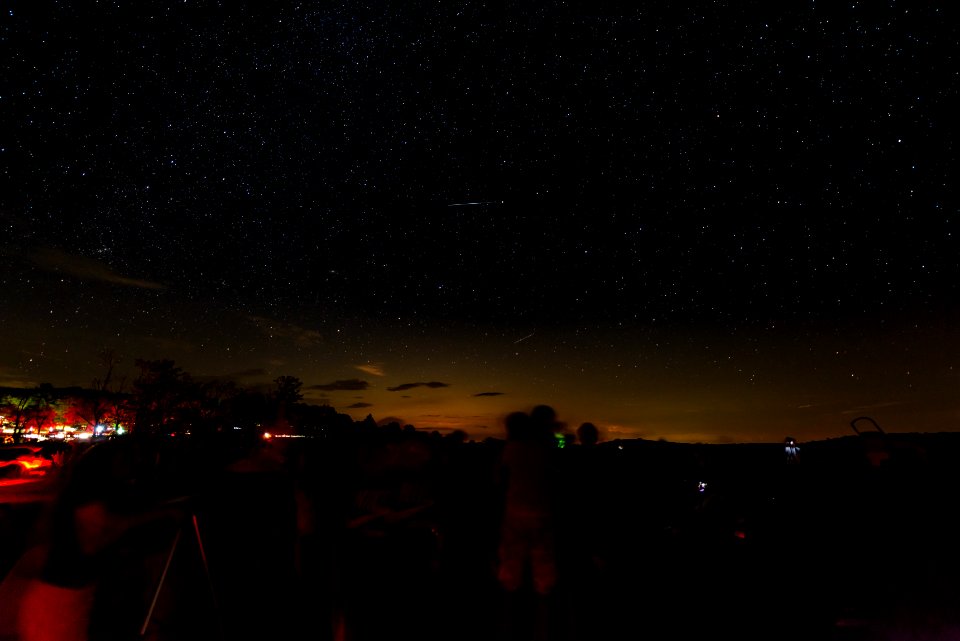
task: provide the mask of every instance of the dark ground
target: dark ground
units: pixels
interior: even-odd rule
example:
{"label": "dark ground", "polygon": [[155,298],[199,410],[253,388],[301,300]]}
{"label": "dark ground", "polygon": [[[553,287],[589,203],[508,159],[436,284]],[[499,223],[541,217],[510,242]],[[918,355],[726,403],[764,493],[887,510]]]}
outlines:
{"label": "dark ground", "polygon": [[[564,450],[559,523],[560,583],[549,601],[553,639],[699,639],[705,636],[763,640],[960,639],[960,565],[952,474],[956,437],[931,435],[887,441],[888,460],[870,466],[861,437],[803,445],[799,464],[786,464],[781,446],[696,446],[630,441]],[[434,506],[414,519],[369,536],[342,526],[355,498],[373,476],[359,461],[372,450],[352,445],[347,450],[309,442],[281,459],[264,449],[238,467],[201,473],[195,463],[173,465],[184,476],[158,497],[159,501],[188,496],[173,559],[148,627],[147,638],[176,640],[282,638],[326,640],[340,636],[352,641],[391,638],[486,640],[505,638],[504,612],[533,612],[534,596],[527,594],[508,601],[494,579],[499,495],[490,473],[499,444],[433,444],[430,464],[376,477],[396,486],[414,478],[428,487]],[[136,639],[139,635],[177,530],[171,525],[136,532],[119,548],[105,573],[94,621],[98,638]],[[2,505],[6,609],[9,604],[42,512],[34,502]],[[303,527],[305,513],[313,514],[312,527]]]}

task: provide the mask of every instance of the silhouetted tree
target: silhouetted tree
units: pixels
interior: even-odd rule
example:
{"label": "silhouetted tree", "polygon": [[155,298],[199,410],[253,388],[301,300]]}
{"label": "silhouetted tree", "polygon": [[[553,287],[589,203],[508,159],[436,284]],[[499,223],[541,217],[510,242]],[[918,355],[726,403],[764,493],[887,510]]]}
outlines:
{"label": "silhouetted tree", "polygon": [[39,433],[48,425],[53,425],[57,414],[55,405],[57,400],[55,388],[49,383],[43,383],[32,391],[31,399],[26,412],[26,426],[34,429]]}
{"label": "silhouetted tree", "polygon": [[19,389],[9,388],[3,390],[0,412],[4,417],[5,424],[12,428],[12,439],[16,444],[22,441],[24,432],[28,428],[33,428],[39,431],[52,424],[55,419],[57,411],[55,404],[57,400],[56,391],[50,383],[44,383],[36,387]]}
{"label": "silhouetted tree", "polygon": [[366,435],[376,434],[377,428],[377,423],[372,414],[368,414],[362,421],[355,421],[354,426],[359,433]]}
{"label": "silhouetted tree", "polygon": [[274,422],[274,429],[287,430],[291,424],[291,413],[303,397],[301,390],[303,381],[294,376],[281,376],[273,380],[276,386],[271,395],[274,406],[275,417]]}
{"label": "silhouetted tree", "polygon": [[223,430],[231,421],[232,413],[232,402],[241,392],[241,388],[232,380],[211,380],[198,386],[199,400],[197,424],[193,427],[210,433]]}
{"label": "silhouetted tree", "polygon": [[229,428],[238,427],[244,430],[252,431],[268,420],[269,408],[270,403],[267,397],[263,392],[246,388],[239,388],[237,395],[229,399],[229,407],[226,413]]}
{"label": "silhouetted tree", "polygon": [[298,377],[286,375],[273,379],[276,386],[273,395],[278,402],[289,406],[298,403],[304,398],[301,390],[303,383]]}
{"label": "silhouetted tree", "polygon": [[33,397],[28,389],[22,390],[8,390],[3,399],[3,403],[0,406],[0,410],[3,414],[6,424],[10,426],[13,432],[12,439],[15,443],[20,443],[27,419],[27,411]]}
{"label": "silhouetted tree", "polygon": [[117,385],[116,389],[109,398],[110,402],[109,411],[110,422],[115,434],[123,426],[129,427],[135,423],[135,411],[131,394],[123,392],[125,381],[124,377]]}
{"label": "silhouetted tree", "polygon": [[336,436],[343,432],[352,425],[352,418],[348,415],[338,413],[333,407],[325,405],[298,404],[297,409],[296,423],[300,434],[315,437],[325,437]]}
{"label": "silhouetted tree", "polygon": [[114,368],[119,364],[119,359],[113,350],[101,350],[100,359],[105,371],[103,377],[94,379],[92,383],[90,392],[74,399],[73,404],[73,414],[95,430],[97,426],[104,425],[108,419],[108,414],[113,403],[111,397],[114,393],[112,389]]}
{"label": "silhouetted tree", "polygon": [[153,361],[140,359],[136,359],[135,364],[140,368],[140,372],[133,385],[133,403],[136,429],[154,433],[187,429],[199,415],[200,392],[190,376],[168,359]]}

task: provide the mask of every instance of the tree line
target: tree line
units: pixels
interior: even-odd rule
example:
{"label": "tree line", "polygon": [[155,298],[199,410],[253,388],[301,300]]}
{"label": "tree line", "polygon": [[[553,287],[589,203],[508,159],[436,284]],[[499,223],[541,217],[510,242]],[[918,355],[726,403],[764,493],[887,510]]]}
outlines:
{"label": "tree line", "polygon": [[353,419],[328,405],[314,405],[303,402],[302,381],[293,375],[275,378],[272,387],[256,388],[242,386],[231,380],[198,380],[168,359],[155,360],[135,359],[137,374],[128,384],[127,378],[116,374],[118,359],[110,352],[103,355],[104,375],[94,380],[90,387],[54,387],[50,382],[27,388],[0,387],[0,423],[5,429],[5,441],[21,442],[28,432],[43,433],[58,424],[86,430],[116,432],[120,430],[154,435],[207,434],[231,430],[242,430],[250,433],[277,430],[308,436],[322,436],[339,428],[352,426]]}

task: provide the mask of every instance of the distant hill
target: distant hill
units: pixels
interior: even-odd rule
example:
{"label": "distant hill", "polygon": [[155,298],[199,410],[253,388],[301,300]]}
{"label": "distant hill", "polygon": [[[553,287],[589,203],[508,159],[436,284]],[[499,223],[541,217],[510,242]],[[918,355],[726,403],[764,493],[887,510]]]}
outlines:
{"label": "distant hill", "polygon": [[[876,468],[880,469],[907,468],[947,470],[956,465],[956,458],[960,450],[960,433],[950,432],[928,433],[870,433],[854,434],[814,441],[797,443],[800,453],[797,465],[803,468],[835,469],[842,471]],[[637,465],[660,471],[721,474],[756,473],[766,470],[772,471],[788,465],[784,443],[695,444],[639,439],[625,439],[604,442],[599,447],[618,452]]]}

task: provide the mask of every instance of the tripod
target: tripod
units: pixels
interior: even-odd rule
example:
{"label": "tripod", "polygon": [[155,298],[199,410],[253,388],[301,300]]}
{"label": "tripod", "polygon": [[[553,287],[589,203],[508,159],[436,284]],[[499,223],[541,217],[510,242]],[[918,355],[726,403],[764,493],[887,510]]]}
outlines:
{"label": "tripod", "polygon": [[[144,637],[153,616],[154,611],[183,532],[189,526],[184,522],[177,531],[170,547],[165,564],[144,621],[140,631],[140,636]],[[219,613],[219,607],[199,527],[197,518],[195,513],[191,513],[190,521],[197,545],[213,603],[214,612]],[[217,625],[220,639],[224,639],[222,624],[218,614],[216,614]]]}

